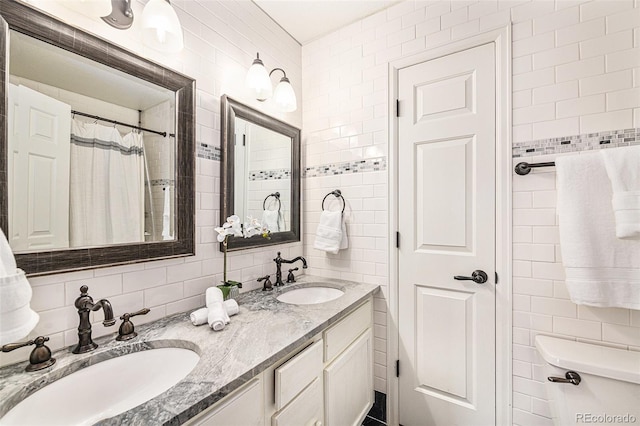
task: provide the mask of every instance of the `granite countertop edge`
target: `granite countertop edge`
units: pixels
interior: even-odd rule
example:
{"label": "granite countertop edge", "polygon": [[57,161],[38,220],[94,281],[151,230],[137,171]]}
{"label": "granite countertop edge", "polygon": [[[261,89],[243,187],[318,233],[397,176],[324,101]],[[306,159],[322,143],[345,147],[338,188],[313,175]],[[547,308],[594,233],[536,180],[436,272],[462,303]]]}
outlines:
{"label": "granite countertop edge", "polygon": [[[183,424],[243,385],[310,339],[345,317],[379,289],[378,285],[304,275],[297,284],[289,284],[271,292],[256,290],[242,294],[237,298],[240,308],[239,315],[231,317],[231,322],[220,332],[215,332],[206,325],[196,327],[191,324],[188,312],[176,314],[136,327],[139,336],[127,342],[116,342],[113,334],[93,340],[100,345],[97,350],[88,354],[74,355],[66,348],[53,353],[58,363],[45,372],[24,373],[25,362],[0,368],[0,417],[22,400],[46,385],[86,366],[132,352],[163,347],[180,347],[196,351],[201,357],[195,368],[182,380],[160,395],[121,414],[99,421],[98,425],[147,424],[151,418],[156,424],[173,425]],[[336,300],[314,305],[292,305],[278,301],[277,297],[284,292],[318,283],[341,289],[346,293]],[[94,383],[88,386],[100,386]]]}

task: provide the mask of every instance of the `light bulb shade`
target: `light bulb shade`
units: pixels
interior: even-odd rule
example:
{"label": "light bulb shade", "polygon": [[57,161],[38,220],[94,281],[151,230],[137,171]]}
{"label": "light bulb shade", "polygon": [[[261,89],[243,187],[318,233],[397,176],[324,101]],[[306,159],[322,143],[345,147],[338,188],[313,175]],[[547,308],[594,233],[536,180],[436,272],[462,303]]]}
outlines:
{"label": "light bulb shade", "polygon": [[175,11],[171,5],[165,0],[150,0],[145,6],[142,13],[142,32],[144,44],[158,51],[170,53],[177,53],[183,49],[183,34],[181,24]]}
{"label": "light bulb shade", "polygon": [[263,101],[271,97],[273,89],[272,88],[271,80],[267,71],[260,59],[255,59],[248,72],[246,78],[246,86],[252,93],[253,97],[260,101]]}
{"label": "light bulb shade", "polygon": [[289,81],[285,76],[280,81],[280,82],[276,87],[273,96],[273,100],[279,110],[286,112],[294,112],[297,108],[297,102],[295,93]]}
{"label": "light bulb shade", "polygon": [[111,0],[62,0],[61,3],[65,6],[86,16],[93,17],[103,17],[111,14],[112,10],[112,5]]}

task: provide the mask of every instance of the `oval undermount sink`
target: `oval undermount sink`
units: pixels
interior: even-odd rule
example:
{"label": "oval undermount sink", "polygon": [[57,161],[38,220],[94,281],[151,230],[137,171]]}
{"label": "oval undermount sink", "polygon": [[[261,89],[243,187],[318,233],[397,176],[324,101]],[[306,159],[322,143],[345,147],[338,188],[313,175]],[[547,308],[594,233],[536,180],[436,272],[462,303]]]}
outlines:
{"label": "oval undermount sink", "polygon": [[89,425],[124,412],[141,404],[163,393],[188,375],[198,362],[200,356],[189,349],[175,348],[160,348],[137,352],[106,360],[77,371],[54,382],[37,391],[18,404],[0,419],[0,425]]}
{"label": "oval undermount sink", "polygon": [[301,305],[322,303],[334,300],[344,295],[344,291],[336,288],[321,286],[310,286],[308,287],[298,288],[285,292],[276,298],[278,300],[285,303]]}

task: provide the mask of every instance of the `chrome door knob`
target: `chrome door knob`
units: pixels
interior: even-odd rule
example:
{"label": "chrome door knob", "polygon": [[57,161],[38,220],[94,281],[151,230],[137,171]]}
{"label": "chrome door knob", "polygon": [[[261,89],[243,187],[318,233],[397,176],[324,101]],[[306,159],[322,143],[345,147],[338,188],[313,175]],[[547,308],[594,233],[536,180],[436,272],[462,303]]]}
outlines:
{"label": "chrome door knob", "polygon": [[488,276],[484,271],[480,270],[474,270],[471,276],[454,276],[454,279],[459,280],[469,280],[473,281],[478,284],[482,284],[488,281]]}

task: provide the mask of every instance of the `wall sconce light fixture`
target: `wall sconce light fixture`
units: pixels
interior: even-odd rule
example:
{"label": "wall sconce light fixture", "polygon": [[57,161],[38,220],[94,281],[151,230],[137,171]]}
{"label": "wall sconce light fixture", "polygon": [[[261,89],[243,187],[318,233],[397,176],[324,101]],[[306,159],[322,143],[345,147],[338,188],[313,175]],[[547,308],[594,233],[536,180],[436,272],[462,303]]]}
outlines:
{"label": "wall sconce light fixture", "polygon": [[[143,41],[145,45],[159,51],[169,53],[177,53],[183,49],[183,34],[181,24],[175,11],[168,0],[149,0],[145,6],[141,15]],[[131,6],[131,0],[64,0],[64,4],[73,9],[88,16],[101,17],[103,21],[115,28],[123,30],[130,28],[133,24],[134,16]]]}
{"label": "wall sconce light fixture", "polygon": [[[275,68],[268,73],[257,52],[257,56],[254,60],[247,74],[246,81],[246,85],[258,101],[265,101],[273,95],[273,100],[279,110],[286,112],[294,112],[297,108],[297,102],[295,93],[284,70],[280,68]],[[272,85],[270,76],[276,71],[280,71],[284,74],[274,91]]]}

